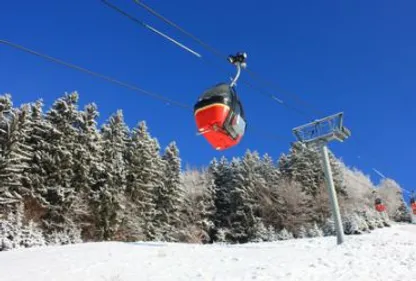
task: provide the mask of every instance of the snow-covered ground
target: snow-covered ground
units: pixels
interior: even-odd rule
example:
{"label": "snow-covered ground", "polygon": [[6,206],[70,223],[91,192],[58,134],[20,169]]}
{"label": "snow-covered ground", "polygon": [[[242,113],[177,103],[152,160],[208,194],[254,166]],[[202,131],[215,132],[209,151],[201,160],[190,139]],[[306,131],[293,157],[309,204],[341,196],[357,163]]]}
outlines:
{"label": "snow-covered ground", "polygon": [[0,252],[0,280],[5,281],[17,280],[38,281],[65,281],[70,280],[85,281],[127,281],[164,280],[168,281],[179,280],[222,280],[226,281],[239,280],[300,280],[304,281],[345,280],[351,281],[378,280],[416,280],[416,225],[398,225],[388,228],[380,229],[368,234],[353,236],[347,236],[344,244],[337,246],[335,237],[331,237],[236,245],[201,245],[158,243],[121,243],[117,242],[89,243],[56,247],[34,248]]}

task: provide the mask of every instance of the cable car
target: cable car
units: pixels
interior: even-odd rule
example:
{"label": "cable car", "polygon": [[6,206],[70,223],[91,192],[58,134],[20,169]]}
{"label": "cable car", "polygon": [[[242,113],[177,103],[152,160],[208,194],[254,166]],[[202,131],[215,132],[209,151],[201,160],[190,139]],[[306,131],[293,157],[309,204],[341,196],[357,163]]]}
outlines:
{"label": "cable car", "polygon": [[378,212],[382,212],[386,210],[386,208],[384,204],[382,202],[380,198],[376,198],[378,199],[375,199],[375,207]]}
{"label": "cable car", "polygon": [[416,203],[415,202],[411,204],[411,208],[413,212],[414,215],[416,215]]}
{"label": "cable car", "polygon": [[204,91],[194,106],[194,116],[199,133],[204,136],[207,141],[217,150],[224,150],[232,147],[238,144],[241,140],[246,130],[247,125],[242,104],[237,94],[235,87],[236,82],[239,77],[241,71],[241,67],[246,67],[245,60],[247,56],[246,53],[238,53],[234,56],[230,56],[228,60],[237,67],[237,74],[230,84],[224,83],[220,83]]}
{"label": "cable car", "polygon": [[416,215],[416,204],[415,195],[412,195],[411,199],[410,200],[410,205],[414,215]]}

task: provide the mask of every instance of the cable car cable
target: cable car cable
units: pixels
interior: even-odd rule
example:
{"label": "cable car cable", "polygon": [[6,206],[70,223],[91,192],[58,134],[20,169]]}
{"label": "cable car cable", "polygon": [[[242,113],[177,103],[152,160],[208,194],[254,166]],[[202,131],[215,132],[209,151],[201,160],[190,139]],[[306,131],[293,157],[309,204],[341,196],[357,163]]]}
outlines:
{"label": "cable car cable", "polygon": [[[143,26],[148,28],[149,26],[140,20],[127,13],[116,6],[112,4],[105,0],[101,0],[103,3],[131,20]],[[298,109],[287,104],[280,99],[276,97],[273,95],[269,95],[263,92],[258,88],[257,87],[257,91],[261,94],[272,99],[287,108],[305,116],[308,116],[308,114]],[[251,84],[247,82],[243,81],[242,83],[247,85],[247,86],[252,88],[255,89],[256,87]],[[190,50],[191,53],[196,53],[198,57],[202,59],[202,56],[194,51],[186,47],[183,47],[187,49],[185,50]],[[204,60],[203,59],[204,62],[209,63],[211,62]],[[178,42],[174,41],[175,42],[179,44]],[[157,32],[158,34],[161,32]],[[166,38],[167,35],[164,36]],[[170,39],[173,40],[175,39]],[[181,44],[182,47],[183,45]]]}
{"label": "cable car cable", "polygon": [[[290,110],[292,110],[304,116],[315,117],[295,107],[289,105],[281,99],[278,98],[274,95],[265,93],[265,92],[257,87],[255,87],[251,84],[245,81],[241,81],[241,83],[246,85],[254,89],[257,88],[257,92],[269,98]],[[185,33],[186,35],[190,36],[200,44],[204,47],[210,49],[210,51],[215,53],[217,56],[223,60],[225,56],[200,40],[198,38],[187,32],[172,22],[165,18],[165,22],[167,22],[174,27]],[[100,0],[105,4],[112,8],[116,11],[125,16],[131,20],[141,25],[146,25],[140,20],[129,14],[113,4],[112,4],[105,0]],[[207,63],[209,63],[209,61],[203,59],[202,55],[198,54],[198,58],[202,60]],[[157,13],[148,7],[151,13]],[[180,44],[179,42],[175,41],[176,42]],[[193,52],[197,53],[194,51],[190,51]]]}
{"label": "cable car cable", "polygon": [[[106,75],[96,72],[90,70],[68,62],[59,59],[33,50],[15,43],[5,40],[0,39],[0,44],[14,48],[27,53],[47,60],[67,67],[102,79],[115,84],[145,95],[163,102],[177,107],[192,112],[193,108],[189,105],[166,97],[158,94],[155,94],[131,84],[127,83]],[[266,138],[266,134],[254,127],[250,126],[251,130],[255,130],[257,135],[263,134],[263,138],[273,139],[273,141],[287,139],[287,137],[275,135],[271,136],[269,133]]]}
{"label": "cable car cable", "polygon": [[255,90],[259,93],[265,96],[270,98],[274,101],[280,104],[288,109],[298,113],[299,114],[306,117],[312,117],[314,116],[310,114],[297,108],[290,105],[286,103],[282,100],[273,95],[270,95],[264,92],[260,89],[252,84],[246,81],[242,81],[242,83],[249,87]]}
{"label": "cable car cable", "polygon": [[165,17],[161,15],[151,8],[140,1],[136,0],[133,0],[136,4],[140,6],[155,16],[169,25],[177,29],[186,35],[191,38],[205,48],[215,55],[220,59],[223,60],[226,56],[221,52],[207,44],[192,34],[188,32],[176,24]]}
{"label": "cable car cable", "polygon": [[[185,30],[177,24],[168,19],[164,16],[160,14],[150,7],[139,0],[133,0],[135,4],[136,4],[143,8],[156,17],[185,34],[209,51],[219,58],[223,60],[226,56],[222,52],[206,43],[191,33]],[[276,91],[285,95],[295,97],[299,101],[310,107],[315,107],[305,101],[296,94],[292,94],[278,87],[280,89]],[[257,80],[259,80],[260,75],[249,69],[246,69],[247,73],[253,78],[257,77]],[[263,84],[266,83],[272,86],[277,87],[274,85],[270,82],[265,79],[261,79],[263,80]],[[325,114],[323,111],[314,109],[312,112],[320,114]]]}
{"label": "cable car cable", "polygon": [[193,50],[184,45],[176,40],[161,32],[155,28],[134,17],[133,17],[122,10],[121,9],[105,0],[101,0],[104,4],[118,12],[144,27],[161,36],[170,41],[189,52],[198,57],[201,57],[201,55]]}
{"label": "cable car cable", "polygon": [[145,90],[133,85],[129,84],[108,76],[90,70],[58,59],[45,54],[40,53],[30,49],[6,40],[1,40],[0,38],[0,43],[28,53],[48,60],[65,66],[88,74],[105,80],[112,83],[117,84],[124,87],[151,97],[165,102],[184,109],[192,110],[192,107],[190,105],[176,101],[161,95],[155,94]]}

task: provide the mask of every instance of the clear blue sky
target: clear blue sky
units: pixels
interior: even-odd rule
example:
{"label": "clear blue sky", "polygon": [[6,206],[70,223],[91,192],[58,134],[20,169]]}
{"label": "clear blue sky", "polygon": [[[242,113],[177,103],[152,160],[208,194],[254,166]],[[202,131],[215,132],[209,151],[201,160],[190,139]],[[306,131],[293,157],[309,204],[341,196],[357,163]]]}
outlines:
{"label": "clear blue sky", "polygon": [[[274,0],[260,1],[155,1],[149,0],[144,2],[227,55],[241,50],[248,53],[248,67],[287,91],[298,95],[305,101],[327,114],[345,111],[346,123],[352,131],[352,137],[345,143],[334,143],[329,147],[349,165],[357,167],[367,173],[377,182],[380,178],[370,170],[374,167],[398,181],[404,188],[415,189],[414,174],[416,167],[415,129],[416,73],[415,1],[357,1],[278,1]],[[199,45],[149,14],[131,1],[117,1],[113,2],[149,24],[178,39],[224,69],[213,67],[129,20],[105,6],[99,1],[5,1],[0,12],[1,39],[6,39],[136,85],[147,90],[164,95],[192,106],[202,91],[219,81],[227,81],[234,72],[232,66],[217,59]],[[270,154],[275,159],[289,148],[289,142],[294,140],[291,129],[312,119],[289,110],[241,83],[237,84],[239,93],[244,104],[249,126],[247,133],[239,146],[224,152],[214,151],[202,137],[197,137],[195,123],[191,112],[167,105],[126,89],[10,48],[0,45],[0,93],[12,93],[16,105],[42,98],[48,106],[65,92],[79,91],[81,106],[94,101],[101,112],[100,123],[118,109],[122,109],[129,127],[145,119],[152,134],[158,138],[163,148],[173,139],[179,146],[184,165],[206,165],[215,156],[241,156],[248,149]],[[270,88],[267,92],[302,110],[311,111],[310,107],[294,102],[292,98]],[[250,127],[284,138],[273,140],[252,131]],[[241,80],[255,82],[243,71]]]}

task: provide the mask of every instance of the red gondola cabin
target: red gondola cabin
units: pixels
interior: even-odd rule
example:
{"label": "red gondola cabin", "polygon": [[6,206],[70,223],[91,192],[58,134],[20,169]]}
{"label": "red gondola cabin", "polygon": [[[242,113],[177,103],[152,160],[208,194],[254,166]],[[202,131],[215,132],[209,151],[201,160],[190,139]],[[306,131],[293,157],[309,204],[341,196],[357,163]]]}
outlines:
{"label": "red gondola cabin", "polygon": [[218,150],[223,150],[231,147],[239,143],[245,132],[246,128],[246,123],[243,109],[233,86],[223,83],[221,83],[205,91],[200,97],[194,107],[194,115],[197,127],[199,131],[214,148]]}
{"label": "red gondola cabin", "polygon": [[411,207],[412,210],[414,215],[416,215],[416,205],[415,198],[412,197],[410,201]]}
{"label": "red gondola cabin", "polygon": [[384,204],[383,205],[381,199],[377,198],[375,201],[375,207],[378,212],[383,212],[387,209],[386,208]]}

